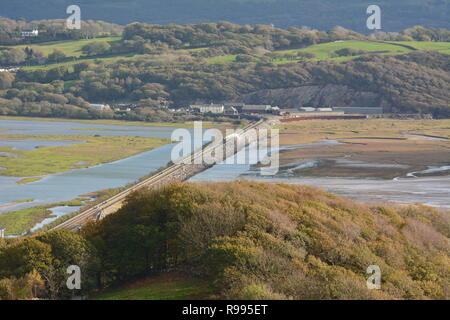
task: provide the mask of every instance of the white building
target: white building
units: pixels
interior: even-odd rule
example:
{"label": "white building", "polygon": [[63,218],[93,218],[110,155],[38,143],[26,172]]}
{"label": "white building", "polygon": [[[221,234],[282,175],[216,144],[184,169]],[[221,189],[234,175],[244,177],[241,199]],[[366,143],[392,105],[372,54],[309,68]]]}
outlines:
{"label": "white building", "polygon": [[0,228],[0,239],[5,237],[5,229],[1,227]]}
{"label": "white building", "polygon": [[193,109],[201,113],[205,113],[222,114],[224,113],[225,109],[224,105],[220,104],[212,104],[206,105],[208,104],[204,105],[190,105],[191,109]]}
{"label": "white building", "polygon": [[100,111],[108,111],[112,110],[110,106],[107,104],[90,104],[90,107],[94,108]]}
{"label": "white building", "polygon": [[34,30],[29,30],[21,31],[21,36],[24,37],[37,37],[39,35],[39,31],[36,29],[32,29]]}

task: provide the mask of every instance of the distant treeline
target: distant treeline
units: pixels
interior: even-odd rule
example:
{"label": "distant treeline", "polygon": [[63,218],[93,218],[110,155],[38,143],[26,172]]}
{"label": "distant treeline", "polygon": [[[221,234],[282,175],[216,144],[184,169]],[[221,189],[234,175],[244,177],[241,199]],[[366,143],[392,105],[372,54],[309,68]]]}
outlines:
{"label": "distant treeline", "polygon": [[384,30],[399,31],[416,24],[438,28],[450,28],[450,1],[446,0],[394,0],[361,1],[349,0],[322,0],[318,1],[304,0],[172,0],[77,0],[47,0],[43,2],[36,0],[16,0],[12,1],[3,1],[1,14],[8,17],[32,19],[47,19],[57,17],[66,18],[66,8],[71,4],[80,4],[83,19],[104,20],[124,25],[136,21],[159,24],[167,24],[172,23],[185,25],[205,21],[218,21],[225,20],[240,24],[273,24],[285,28],[292,26],[300,27],[305,26],[324,30],[340,25],[361,32],[370,32],[366,27],[366,10],[369,5],[376,4],[382,8],[382,26]]}
{"label": "distant treeline", "polygon": [[[65,112],[71,116],[79,116],[63,110],[73,105],[82,108],[86,118],[90,114],[86,110],[87,102],[135,101],[140,108],[137,114],[129,117],[152,119],[144,115],[154,114],[161,106],[163,100],[165,104],[181,106],[198,101],[225,101],[238,100],[242,95],[265,89],[289,88],[310,85],[321,85],[332,84],[345,85],[358,91],[377,93],[381,97],[379,103],[390,113],[432,113],[437,117],[450,117],[450,69],[448,55],[425,51],[417,51],[403,56],[371,56],[363,57],[344,63],[338,63],[329,61],[297,63],[275,66],[269,61],[222,64],[212,64],[184,56],[165,62],[161,62],[155,68],[155,61],[148,57],[137,58],[130,60],[120,60],[111,65],[104,63],[83,63],[74,66],[74,71],[69,71],[65,66],[47,70],[19,71],[15,77],[8,73],[0,73],[0,114],[21,115],[45,113],[46,116],[57,116]],[[55,104],[54,111],[48,104]]]}
{"label": "distant treeline", "polygon": [[[117,36],[122,33],[123,27],[121,26],[102,21],[82,20],[81,29],[79,30],[71,30],[66,27],[66,20],[62,19],[54,20],[43,20],[27,22],[23,19],[15,20],[0,17],[0,45],[7,45],[24,44],[39,43],[51,41],[72,40],[86,39],[104,36]],[[37,37],[22,37],[21,31],[33,30],[36,29],[40,32]]]}
{"label": "distant treeline", "polygon": [[[379,205],[363,205],[308,187],[240,181],[231,183],[177,184],[158,191],[144,191],[132,194],[123,208],[100,222],[88,225],[79,233],[64,231],[49,232],[21,239],[0,240],[0,299],[67,298],[72,294],[66,288],[67,267],[73,265],[81,267],[82,289],[77,295],[90,294],[135,280],[176,270],[207,281],[220,298],[231,299],[450,299],[449,281],[450,275],[449,241],[450,225],[445,212],[423,206],[403,206],[396,209]],[[368,290],[367,285],[367,268],[374,265],[379,266],[382,273],[381,290]]]}

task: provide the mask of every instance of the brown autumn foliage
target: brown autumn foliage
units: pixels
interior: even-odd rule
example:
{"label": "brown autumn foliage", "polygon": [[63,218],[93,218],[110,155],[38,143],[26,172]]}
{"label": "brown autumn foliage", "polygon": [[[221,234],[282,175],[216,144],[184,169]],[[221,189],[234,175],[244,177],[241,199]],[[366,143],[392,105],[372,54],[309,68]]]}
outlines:
{"label": "brown autumn foliage", "polygon": [[[126,206],[99,224],[89,226],[84,233],[103,254],[99,260],[111,267],[107,277],[124,279],[145,274],[149,270],[162,273],[175,268],[210,280],[222,297],[233,299],[446,299],[450,297],[449,284],[450,274],[449,213],[424,206],[415,206],[399,208],[375,207],[357,203],[313,188],[289,185],[240,181],[229,183],[176,184],[163,190],[140,192],[130,197]],[[380,266],[382,274],[382,290],[367,290],[366,281],[369,276],[366,271],[371,264]]]}
{"label": "brown autumn foliage", "polygon": [[[202,278],[209,282],[219,297],[226,299],[450,299],[450,217],[449,212],[419,205],[398,208],[360,204],[314,188],[301,186],[252,182],[243,180],[229,183],[195,183],[175,184],[162,190],[142,191],[132,194],[123,208],[100,222],[87,225],[80,234],[64,231],[49,232],[22,239],[0,241],[0,299],[66,298],[69,294],[65,288],[66,270],[68,265],[76,264],[82,267],[84,294],[154,275],[177,271],[195,278]],[[377,265],[381,270],[381,290],[367,289],[367,267]]]}

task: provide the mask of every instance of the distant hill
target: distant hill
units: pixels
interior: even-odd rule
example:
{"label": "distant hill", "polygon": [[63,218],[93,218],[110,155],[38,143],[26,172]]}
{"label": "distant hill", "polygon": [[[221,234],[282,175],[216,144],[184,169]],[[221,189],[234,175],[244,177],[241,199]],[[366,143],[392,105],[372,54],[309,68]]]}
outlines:
{"label": "distant hill", "polygon": [[399,0],[395,1],[387,0],[366,1],[342,0],[323,0],[319,1],[307,0],[176,0],[48,0],[44,1],[36,0],[16,0],[14,1],[3,1],[0,15],[12,18],[24,18],[28,20],[63,18],[67,16],[65,12],[68,5],[77,4],[82,8],[82,18],[105,20],[116,23],[125,24],[136,21],[164,24],[172,23],[183,24],[196,23],[200,22],[225,20],[241,24],[274,24],[279,27],[298,26],[307,26],[320,29],[329,29],[337,25],[361,32],[368,32],[365,26],[366,16],[365,12],[368,5],[376,4],[381,6],[383,17],[383,30],[388,31],[398,31],[418,24],[429,27],[442,28],[450,28],[450,0]]}

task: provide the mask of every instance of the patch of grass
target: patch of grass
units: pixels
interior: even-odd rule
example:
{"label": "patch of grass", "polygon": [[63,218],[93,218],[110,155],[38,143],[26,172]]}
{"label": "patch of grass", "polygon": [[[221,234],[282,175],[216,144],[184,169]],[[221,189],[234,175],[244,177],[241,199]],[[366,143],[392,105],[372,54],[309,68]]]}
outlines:
{"label": "patch of grass", "polygon": [[237,55],[225,55],[227,56],[222,56],[207,58],[206,60],[210,63],[226,63],[235,62],[236,58]]}
{"label": "patch of grass", "polygon": [[88,199],[82,198],[78,198],[71,200],[62,202],[57,204],[56,206],[63,206],[76,207],[85,205],[85,201]]}
{"label": "patch of grass", "polygon": [[205,281],[181,276],[176,274],[167,274],[156,277],[153,277],[130,285],[119,289],[112,290],[108,292],[100,294],[94,297],[93,300],[186,300],[209,299],[213,298],[213,292]]}
{"label": "patch of grass", "polygon": [[48,206],[39,206],[37,207],[29,208],[0,214],[0,225],[5,229],[5,233],[7,236],[12,235],[19,235],[24,233],[31,229],[34,226],[50,216],[51,212]]}
{"label": "patch of grass", "polygon": [[35,199],[26,199],[22,200],[15,201],[13,202],[19,204],[22,203],[29,203],[35,201]]}
{"label": "patch of grass", "polygon": [[12,46],[18,48],[32,47],[36,47],[42,50],[45,55],[47,55],[52,52],[56,49],[58,49],[64,52],[66,56],[71,57],[79,57],[83,54],[81,49],[85,45],[96,42],[112,42],[119,41],[122,37],[104,37],[106,38],[85,39],[74,41],[59,41],[28,45],[24,45]]}
{"label": "patch of grass", "polygon": [[29,178],[25,178],[18,181],[17,184],[26,184],[39,181],[42,180],[42,177],[33,177]]}
{"label": "patch of grass", "polygon": [[[341,62],[357,58],[358,56],[338,57],[334,57],[333,54],[336,50],[347,48],[358,50],[364,50],[370,53],[374,53],[386,55],[393,55],[404,54],[412,51],[413,50],[393,44],[380,42],[360,41],[353,40],[351,41],[342,41],[332,42],[314,45],[305,48],[294,50],[277,51],[277,53],[284,54],[295,54],[298,52],[305,52],[314,54],[316,56],[312,60],[320,61],[321,60],[329,60]],[[293,63],[298,60],[280,60],[275,62],[277,64]]]}
{"label": "patch of grass", "polygon": [[[368,54],[373,53],[373,54],[394,55],[403,54],[413,51],[410,49],[398,45],[394,42],[389,43],[385,42],[365,41],[349,40],[347,41],[339,41],[319,44],[300,49],[296,49],[275,51],[276,53],[283,54],[295,54],[299,52],[305,52],[314,54],[316,57],[309,59],[313,61],[328,60],[339,62],[349,61],[358,57],[361,55],[336,57],[332,54],[338,50],[348,48],[367,51]],[[446,49],[450,50],[448,43],[434,43],[434,46],[427,46],[420,42],[396,42],[400,44],[415,46],[414,44],[417,43],[426,47],[430,50]],[[228,63],[235,62],[236,55],[226,55],[217,57],[207,58],[207,61],[211,63]],[[300,59],[291,59],[284,58],[273,61],[274,64],[285,64],[300,61]]]}
{"label": "patch of grass", "polygon": [[74,200],[41,206],[38,206],[0,214],[0,226],[5,228],[5,233],[7,236],[12,235],[20,235],[28,231],[32,228],[37,224],[50,217],[51,217],[52,213],[50,209],[57,207],[65,206],[76,207],[85,205],[84,199],[74,199]]}
{"label": "patch of grass", "polygon": [[397,43],[399,44],[411,46],[419,50],[427,50],[438,51],[442,53],[446,53],[449,54],[450,52],[450,42],[441,42],[413,41],[400,41],[396,42],[391,42],[393,43]]}
{"label": "patch of grass", "polygon": [[154,149],[170,142],[169,139],[121,136],[65,136],[51,135],[47,136],[17,135],[11,135],[7,136],[0,136],[0,139],[36,139],[59,140],[71,140],[78,141],[81,143],[67,146],[60,146],[44,147],[29,151],[13,151],[19,156],[16,158],[4,158],[1,165],[6,169],[1,171],[1,175],[20,177],[32,177],[41,176],[58,173],[80,168],[84,168],[114,161],[132,156],[147,151]]}
{"label": "patch of grass", "polygon": [[84,58],[82,57],[78,58],[76,57],[71,61],[67,61],[59,63],[52,63],[43,65],[31,66],[22,68],[25,70],[36,70],[40,69],[47,70],[58,67],[64,66],[68,68],[69,72],[73,72],[72,66],[79,63],[84,62],[90,62],[88,61],[94,62],[99,61],[97,62],[113,63],[120,60],[129,60],[134,58],[140,55],[132,54],[125,54],[121,55],[117,55],[108,57],[88,57]]}

